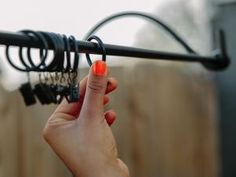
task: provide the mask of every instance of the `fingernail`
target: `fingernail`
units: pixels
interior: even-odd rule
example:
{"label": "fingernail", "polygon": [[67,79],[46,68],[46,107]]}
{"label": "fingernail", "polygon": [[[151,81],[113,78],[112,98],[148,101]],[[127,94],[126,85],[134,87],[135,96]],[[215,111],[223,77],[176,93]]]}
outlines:
{"label": "fingernail", "polygon": [[95,64],[94,62],[92,70],[95,75],[100,76],[105,76],[107,73],[107,66],[105,62],[101,60],[97,60],[99,61],[95,61]]}
{"label": "fingernail", "polygon": [[107,124],[110,126],[114,123],[115,119],[113,118],[106,118]]}

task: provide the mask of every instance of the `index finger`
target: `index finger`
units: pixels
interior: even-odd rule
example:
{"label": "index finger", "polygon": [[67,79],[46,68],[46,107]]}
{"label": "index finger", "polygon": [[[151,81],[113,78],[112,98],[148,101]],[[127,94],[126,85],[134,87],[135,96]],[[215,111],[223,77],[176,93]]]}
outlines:
{"label": "index finger", "polygon": [[[53,120],[53,116],[54,117],[60,116],[61,117],[65,117],[65,119],[69,120],[73,120],[77,118],[79,116],[80,110],[82,106],[86,89],[87,81],[88,77],[87,76],[81,80],[79,85],[80,89],[79,91],[80,93],[80,97],[78,102],[72,103],[69,104],[65,99],[62,102],[57,108],[53,114],[55,114],[52,116],[51,116]],[[114,78],[110,77],[109,79],[108,77],[108,83],[106,91],[106,94],[108,94],[116,89],[118,84],[117,80]],[[56,116],[54,115],[56,114]]]}

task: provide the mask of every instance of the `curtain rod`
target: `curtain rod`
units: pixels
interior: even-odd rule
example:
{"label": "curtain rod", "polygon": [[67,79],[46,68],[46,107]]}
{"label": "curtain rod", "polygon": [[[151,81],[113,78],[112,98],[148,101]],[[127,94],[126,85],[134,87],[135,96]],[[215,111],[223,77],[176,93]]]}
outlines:
{"label": "curtain rod", "polygon": [[[207,69],[214,70],[222,70],[226,68],[229,64],[229,59],[227,56],[225,49],[225,40],[223,32],[220,35],[220,41],[221,47],[220,52],[212,56],[202,56],[195,54],[183,54],[167,52],[163,52],[154,50],[143,49],[139,48],[124,46],[117,45],[105,44],[104,45],[107,55],[116,56],[131,57],[147,59],[162,60],[180,61],[189,62],[199,62],[203,64]],[[35,48],[39,48],[43,49],[43,45],[40,40],[33,36],[28,36],[24,34],[20,33],[16,33],[3,31],[0,31],[0,45],[16,46],[25,47]],[[102,54],[102,51],[97,43],[84,41],[77,41],[77,45],[79,49],[79,53]],[[53,49],[53,45],[50,40],[47,40],[49,49]],[[71,46],[71,51],[75,50],[73,46]]]}

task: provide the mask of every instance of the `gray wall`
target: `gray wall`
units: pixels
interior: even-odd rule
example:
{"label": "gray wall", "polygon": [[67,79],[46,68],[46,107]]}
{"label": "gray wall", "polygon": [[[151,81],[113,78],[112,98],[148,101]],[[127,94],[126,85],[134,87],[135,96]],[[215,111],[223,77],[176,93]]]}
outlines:
{"label": "gray wall", "polygon": [[236,56],[236,1],[230,0],[218,1],[218,7],[215,19],[213,25],[213,29],[221,28],[225,30],[227,37],[227,41],[229,56],[231,57],[232,61],[230,68],[223,72],[218,73],[216,78],[217,80],[217,84],[219,89],[220,109],[220,118],[221,140],[221,146],[222,168],[222,177],[236,177],[236,60],[235,62]]}

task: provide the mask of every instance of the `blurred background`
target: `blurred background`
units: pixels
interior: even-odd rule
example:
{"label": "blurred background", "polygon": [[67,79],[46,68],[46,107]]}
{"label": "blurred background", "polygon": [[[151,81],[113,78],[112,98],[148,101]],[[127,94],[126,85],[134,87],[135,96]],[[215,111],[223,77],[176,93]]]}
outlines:
{"label": "blurred background", "polygon": [[[18,31],[24,29],[42,30],[74,35],[78,39],[82,39],[88,30],[99,21],[112,14],[124,11],[140,11],[153,14],[173,28],[201,55],[209,55],[214,48],[218,45],[215,34],[216,29],[224,29],[227,39],[227,49],[232,61],[231,65],[227,70],[215,73],[208,71],[200,65],[178,62],[155,61],[141,60],[136,58],[108,57],[111,74],[119,80],[119,89],[111,95],[111,103],[106,107],[116,109],[118,116],[117,122],[112,127],[116,138],[120,157],[128,164],[132,177],[236,177],[236,171],[236,125],[236,107],[235,103],[236,93],[236,65],[234,61],[236,54],[235,48],[236,44],[236,0],[128,0],[110,1],[106,0],[94,1],[80,1],[71,0],[67,1],[45,0],[37,1],[23,0],[19,1],[9,0],[1,2],[0,18],[1,22],[0,30],[9,31]],[[5,61],[4,46],[0,46],[0,77],[1,81],[0,92],[0,177],[61,177],[70,176],[70,173],[40,136],[47,119],[55,108],[55,106],[43,106],[39,104],[26,108],[17,88],[27,80],[26,74],[17,72]],[[184,53],[185,51],[168,35],[161,28],[141,19],[133,18],[126,18],[110,23],[96,34],[106,43],[139,47],[164,51]],[[84,57],[80,67],[80,79],[88,73],[88,66]],[[37,82],[37,77],[32,76],[33,82]]]}

